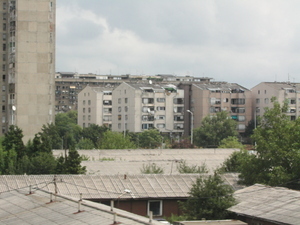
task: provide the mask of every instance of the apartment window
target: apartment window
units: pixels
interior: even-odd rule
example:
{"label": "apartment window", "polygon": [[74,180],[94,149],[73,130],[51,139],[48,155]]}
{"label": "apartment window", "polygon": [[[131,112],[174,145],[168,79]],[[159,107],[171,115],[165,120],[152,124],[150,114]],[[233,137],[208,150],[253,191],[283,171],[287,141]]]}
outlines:
{"label": "apartment window", "polygon": [[245,108],[241,107],[231,107],[231,112],[234,113],[245,113]]}
{"label": "apartment window", "polygon": [[259,113],[260,112],[260,108],[258,107],[256,107],[256,113]]}
{"label": "apartment window", "polygon": [[237,127],[238,130],[245,130],[246,128],[245,124],[238,124]]}
{"label": "apartment window", "polygon": [[7,5],[4,1],[3,6],[3,10],[6,10],[7,9]]}
{"label": "apartment window", "polygon": [[121,123],[118,123],[118,129],[121,129]]}
{"label": "apartment window", "polygon": [[118,112],[121,112],[121,107],[118,107]]}
{"label": "apartment window", "polygon": [[6,54],[3,54],[2,57],[3,61],[6,61]]}
{"label": "apartment window", "polygon": [[153,128],[153,124],[142,124],[142,129],[144,130]]}
{"label": "apartment window", "polygon": [[269,104],[269,99],[267,98],[264,99],[265,104]]}
{"label": "apartment window", "polygon": [[238,105],[246,104],[245,103],[245,99],[231,99],[231,104]]}
{"label": "apartment window", "polygon": [[183,116],[174,116],[174,121],[184,121],[184,120]]}
{"label": "apartment window", "polygon": [[88,113],[91,113],[91,108],[88,108]]}
{"label": "apartment window", "polygon": [[260,94],[260,90],[258,90],[258,94]]}
{"label": "apartment window", "polygon": [[259,104],[260,103],[260,99],[258,97],[256,100],[256,104]]}
{"label": "apartment window", "polygon": [[154,99],[152,98],[143,98],[142,101],[143,104],[153,104],[154,103]]}
{"label": "apartment window", "polygon": [[6,44],[3,44],[3,51],[6,51]]}
{"label": "apartment window", "polygon": [[91,105],[91,100],[88,100],[88,105]]}
{"label": "apartment window", "polygon": [[4,96],[2,96],[2,102],[5,102],[6,101],[6,97]]}
{"label": "apartment window", "polygon": [[3,23],[3,31],[6,31],[6,23]]}
{"label": "apartment window", "polygon": [[85,108],[83,108],[83,113],[85,113]]}
{"label": "apartment window", "polygon": [[164,115],[160,115],[155,118],[158,120],[165,120],[165,116]]}
{"label": "apartment window", "polygon": [[122,117],[119,113],[118,118],[119,121],[120,119],[121,121]]}
{"label": "apartment window", "polygon": [[265,95],[267,92],[267,90],[264,90]]}
{"label": "apartment window", "polygon": [[86,126],[84,122],[83,124],[83,128],[87,127]]}
{"label": "apartment window", "polygon": [[4,63],[2,66],[2,70],[5,71],[6,69],[6,65]]}
{"label": "apartment window", "polygon": [[174,104],[183,104],[184,103],[183,98],[176,98],[173,100]]}
{"label": "apartment window", "polygon": [[103,121],[112,121],[112,116],[110,115],[107,115],[103,116]]}
{"label": "apartment window", "polygon": [[6,86],[2,86],[2,92],[5,92],[6,90]]}
{"label": "apartment window", "polygon": [[85,99],[84,101],[83,99],[83,105],[87,104],[86,103]]}
{"label": "apartment window", "polygon": [[103,105],[112,105],[112,101],[108,100],[104,100],[103,103]]}
{"label": "apartment window", "polygon": [[157,98],[157,102],[165,102],[165,98]]}
{"label": "apartment window", "polygon": [[177,113],[182,113],[184,111],[183,107],[174,107],[174,112]]}
{"label": "apartment window", "polygon": [[128,110],[128,107],[126,105],[124,108],[125,112],[129,111]]}
{"label": "apartment window", "polygon": [[295,117],[294,115],[290,117],[291,122],[292,121],[296,120],[296,115]]}
{"label": "apartment window", "polygon": [[3,75],[2,78],[3,81],[7,80],[6,79],[6,75]]}
{"label": "apartment window", "polygon": [[156,126],[158,129],[161,128],[165,128],[165,124],[157,124]]}
{"label": "apartment window", "polygon": [[289,104],[296,104],[296,99],[289,99]]}
{"label": "apartment window", "polygon": [[5,123],[6,121],[6,117],[4,115],[2,118],[2,123]]}
{"label": "apartment window", "polygon": [[125,120],[128,120],[128,115],[125,115]]}
{"label": "apartment window", "polygon": [[183,125],[184,124],[180,124],[176,123],[174,125],[174,129],[176,130],[180,130],[184,128]]}
{"label": "apartment window", "polygon": [[91,115],[88,115],[88,119],[90,122],[91,118]]}
{"label": "apartment window", "polygon": [[2,106],[2,112],[5,112],[5,106]]}
{"label": "apartment window", "polygon": [[110,108],[103,108],[103,113],[111,113],[112,111],[112,109]]}
{"label": "apartment window", "polygon": [[162,214],[162,200],[151,200],[149,201],[148,202],[148,214],[149,216],[149,212],[152,211],[154,217],[155,216],[161,216]]}
{"label": "apartment window", "polygon": [[[126,98],[124,99],[125,103],[128,103],[128,98]],[[126,90],[125,89],[125,91],[126,91]]]}
{"label": "apartment window", "polygon": [[157,111],[165,111],[165,107],[159,106],[157,107]]}
{"label": "apartment window", "polygon": [[86,117],[87,116],[83,115],[83,121],[85,121]]}
{"label": "apartment window", "polygon": [[121,104],[121,98],[118,99],[118,104]]}
{"label": "apartment window", "polygon": [[6,41],[7,36],[4,32],[4,34],[2,34],[2,40],[5,41]]}
{"label": "apartment window", "polygon": [[125,130],[127,130],[127,123],[125,123]]}

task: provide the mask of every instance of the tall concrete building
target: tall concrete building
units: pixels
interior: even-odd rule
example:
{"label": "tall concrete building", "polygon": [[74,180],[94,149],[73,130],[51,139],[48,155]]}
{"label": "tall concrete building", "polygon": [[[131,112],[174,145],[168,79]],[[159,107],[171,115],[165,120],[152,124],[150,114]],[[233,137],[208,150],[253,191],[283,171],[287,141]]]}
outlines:
{"label": "tall concrete building", "polygon": [[278,102],[282,103],[287,100],[288,107],[288,111],[285,113],[289,116],[291,120],[294,120],[300,116],[300,83],[282,82],[262,82],[251,89],[252,93],[252,99],[254,108],[253,113],[254,113],[253,118],[256,116],[261,116],[265,113],[265,108],[270,108],[274,105],[271,101],[274,96]]}
{"label": "tall concrete building", "polygon": [[0,4],[2,32],[1,46],[2,50],[2,57],[0,57],[0,61],[2,65],[2,76],[1,83],[2,89],[1,93],[2,107],[1,115],[2,121],[2,125],[1,134],[5,133],[10,125],[15,125],[23,129],[24,141],[34,137],[34,134],[40,131],[43,124],[54,122],[54,91],[55,85],[54,81],[55,73],[55,18],[56,0],[0,0]]}

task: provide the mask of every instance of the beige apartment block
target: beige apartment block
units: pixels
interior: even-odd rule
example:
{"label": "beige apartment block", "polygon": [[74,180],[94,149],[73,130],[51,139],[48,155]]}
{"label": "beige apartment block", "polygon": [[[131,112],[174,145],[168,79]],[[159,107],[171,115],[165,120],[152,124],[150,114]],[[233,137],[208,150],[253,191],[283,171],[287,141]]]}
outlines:
{"label": "beige apartment block", "polygon": [[1,118],[2,116],[2,125],[1,134],[5,133],[10,125],[15,125],[21,128],[23,131],[25,141],[31,138],[40,131],[43,124],[54,122],[54,89],[55,85],[54,81],[55,67],[55,12],[56,4],[55,0],[0,0],[0,4],[2,31],[2,57],[0,57],[2,65],[2,77],[1,81],[2,89],[1,93],[2,105]]}
{"label": "beige apartment block", "polygon": [[182,136],[184,125],[184,91],[179,89],[174,85],[152,84],[152,82],[146,83],[126,83],[124,82],[113,90],[112,99],[113,99],[112,104],[112,130],[115,131],[123,132],[127,130],[131,132],[141,132],[153,128],[157,128],[160,132],[172,134],[174,138]]}
{"label": "beige apartment block", "polygon": [[274,96],[280,103],[287,101],[289,107],[287,113],[291,120],[294,120],[299,117],[300,113],[300,83],[282,82],[262,82],[251,89],[254,109],[253,112],[254,116],[261,116],[265,113],[265,108],[269,108],[273,106],[271,100]]}
{"label": "beige apartment block", "polygon": [[104,125],[111,128],[112,122],[112,88],[98,87],[92,87],[88,85],[78,94],[78,125],[84,128],[90,126],[91,124],[95,124],[100,126]]}
{"label": "beige apartment block", "polygon": [[197,83],[190,85],[190,109],[194,115],[194,128],[199,127],[203,118],[207,116],[216,114],[217,112],[224,111],[228,112],[232,119],[236,120],[238,122],[237,129],[240,133],[243,133],[248,123],[252,118],[252,108],[251,91],[237,84],[224,82],[210,82],[208,83]]}

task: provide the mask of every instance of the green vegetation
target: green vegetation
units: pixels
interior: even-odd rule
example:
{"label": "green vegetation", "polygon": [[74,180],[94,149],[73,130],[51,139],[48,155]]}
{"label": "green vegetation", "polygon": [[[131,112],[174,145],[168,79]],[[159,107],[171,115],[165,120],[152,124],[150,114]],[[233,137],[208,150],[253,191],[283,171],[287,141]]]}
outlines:
{"label": "green vegetation", "polygon": [[189,220],[200,220],[203,218],[210,220],[222,219],[226,218],[228,212],[225,210],[227,209],[235,204],[235,200],[233,196],[233,190],[230,186],[225,184],[220,175],[216,174],[212,175],[207,176],[209,177],[200,176],[193,185],[189,193],[191,195],[186,202],[180,202],[181,209],[183,210],[183,215]]}
{"label": "green vegetation", "polygon": [[209,147],[215,147],[219,146],[222,140],[226,138],[231,136],[235,137],[239,135],[236,129],[237,125],[237,122],[229,117],[228,113],[224,111],[221,112],[217,112],[215,116],[208,116],[203,119],[199,128],[194,129],[194,144],[198,146],[206,148]]}
{"label": "green vegetation", "polygon": [[180,173],[208,173],[208,169],[205,163],[204,162],[201,166],[195,165],[190,165],[192,166],[187,165],[186,161],[184,160],[178,163],[180,164],[177,164],[177,169],[179,172]]}
{"label": "green vegetation", "polygon": [[164,171],[163,168],[162,168],[158,166],[154,163],[151,163],[147,164],[143,164],[143,167],[141,169],[141,173],[146,174],[163,174]]}

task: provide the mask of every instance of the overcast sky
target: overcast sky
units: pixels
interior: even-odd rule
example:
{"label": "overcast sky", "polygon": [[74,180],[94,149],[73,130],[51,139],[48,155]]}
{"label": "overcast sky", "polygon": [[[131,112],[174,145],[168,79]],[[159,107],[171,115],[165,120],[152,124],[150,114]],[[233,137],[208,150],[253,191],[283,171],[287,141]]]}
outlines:
{"label": "overcast sky", "polygon": [[264,81],[283,81],[300,82],[300,1],[296,0],[185,0],[57,0],[57,17],[56,72],[65,72],[93,73],[106,75],[110,74],[115,75],[124,74],[141,75],[171,74],[180,76],[185,75],[191,75],[197,77],[210,77],[217,81],[225,81],[242,85],[249,89]]}

